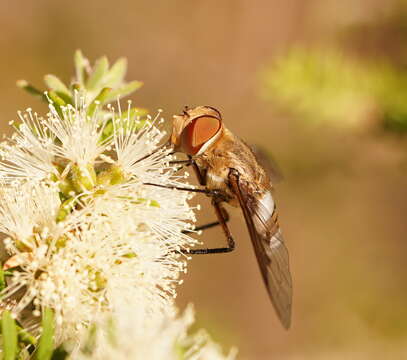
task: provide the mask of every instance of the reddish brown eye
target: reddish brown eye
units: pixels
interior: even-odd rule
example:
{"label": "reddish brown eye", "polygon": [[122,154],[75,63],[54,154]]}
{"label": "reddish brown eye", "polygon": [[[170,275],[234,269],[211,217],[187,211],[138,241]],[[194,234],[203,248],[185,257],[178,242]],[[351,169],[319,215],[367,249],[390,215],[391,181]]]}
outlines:
{"label": "reddish brown eye", "polygon": [[221,125],[220,120],[214,117],[208,116],[203,116],[195,119],[189,124],[186,126],[182,133],[182,144],[185,152],[189,154],[193,155],[197,154],[202,146],[214,136],[215,136],[219,129]]}

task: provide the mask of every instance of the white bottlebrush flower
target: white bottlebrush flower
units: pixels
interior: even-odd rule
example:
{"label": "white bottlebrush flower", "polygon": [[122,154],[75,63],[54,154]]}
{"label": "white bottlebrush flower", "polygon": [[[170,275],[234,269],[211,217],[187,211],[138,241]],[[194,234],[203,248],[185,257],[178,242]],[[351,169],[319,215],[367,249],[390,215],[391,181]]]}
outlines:
{"label": "white bottlebrush flower", "polygon": [[[118,298],[133,307],[142,307],[149,314],[171,314],[180,273],[185,271],[185,257],[180,251],[194,245],[196,241],[182,233],[195,219],[192,209],[188,206],[189,193],[148,185],[144,183],[185,186],[175,168],[170,165],[170,149],[161,146],[166,134],[156,126],[160,119],[133,120],[120,115],[111,118],[86,104],[78,94],[76,106],[55,107],[50,103],[50,111],[45,119],[29,111],[19,117],[23,123],[16,127],[16,133],[1,145],[0,179],[3,185],[0,207],[0,231],[7,235],[6,248],[9,257],[3,266],[14,271],[7,278],[7,286],[0,294],[3,301],[15,301],[14,314],[23,324],[28,322],[35,331],[37,323],[30,315],[38,316],[45,306],[55,311],[57,343],[70,339],[79,343],[81,330],[103,315],[116,311]],[[105,128],[109,123],[113,129],[106,137]]]}
{"label": "white bottlebrush flower", "polygon": [[40,236],[39,229],[48,233],[59,231],[60,227],[56,225],[55,219],[61,204],[56,184],[43,184],[30,182],[22,184],[13,187],[4,185],[0,188],[0,232],[8,236],[7,241],[10,245],[16,247],[11,253],[16,253],[18,249],[25,250],[28,248],[33,248],[37,242],[37,238]]}
{"label": "white bottlebrush flower", "polygon": [[[64,161],[83,172],[89,171],[87,167],[94,164],[96,159],[106,148],[107,142],[102,140],[102,135],[107,119],[102,116],[98,116],[98,111],[93,111],[90,117],[88,108],[83,103],[83,96],[77,95],[78,103],[75,107],[69,104],[65,107],[60,108],[59,114],[57,108],[50,103],[49,112],[45,118],[39,116],[30,109],[23,113],[19,113],[19,123],[15,127],[16,131],[8,141],[2,143],[0,149],[1,160],[0,167],[0,179],[7,182],[17,179],[34,179],[42,180],[56,173],[55,160],[58,159],[60,163]],[[92,174],[87,175],[90,179]]]}
{"label": "white bottlebrush flower", "polygon": [[19,112],[19,121],[18,126],[15,126],[15,132],[8,141],[0,143],[0,181],[11,182],[17,179],[31,178],[32,179],[43,179],[55,170],[53,163],[53,154],[52,149],[54,145],[54,139],[43,124],[43,119],[38,117],[37,113],[33,113],[32,109],[29,107],[25,113]]}
{"label": "white bottlebrush flower", "polygon": [[146,359],[153,360],[233,360],[236,356],[236,350],[231,350],[228,355],[224,355],[220,346],[213,342],[208,334],[202,330],[194,334],[187,333],[194,320],[194,312],[192,306],[188,307],[179,318],[175,315],[153,316],[147,316],[147,312],[141,307],[133,307],[121,306],[114,316],[95,328],[94,332],[88,335],[88,340],[83,346],[81,351],[72,358],[80,360],[98,360],[123,359],[142,360]]}

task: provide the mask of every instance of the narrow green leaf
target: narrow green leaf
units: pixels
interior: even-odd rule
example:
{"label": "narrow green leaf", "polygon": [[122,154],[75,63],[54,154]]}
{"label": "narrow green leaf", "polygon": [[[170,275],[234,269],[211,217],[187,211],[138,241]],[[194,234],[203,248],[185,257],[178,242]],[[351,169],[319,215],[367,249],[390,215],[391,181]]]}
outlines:
{"label": "narrow green leaf", "polygon": [[25,329],[18,325],[17,326],[18,336],[18,340],[23,343],[26,344],[28,344],[35,345],[37,342],[36,338],[30,333]]}
{"label": "narrow green leaf", "polygon": [[107,86],[114,88],[122,83],[127,70],[127,59],[125,58],[121,58],[116,61],[116,62],[111,68],[106,75],[104,79],[104,85]]}
{"label": "narrow green leaf", "polygon": [[61,93],[67,95],[69,98],[72,94],[66,86],[59,78],[54,75],[50,74],[44,76],[44,80],[46,84],[49,88],[57,93]]}
{"label": "narrow green leaf", "polygon": [[72,96],[67,95],[67,94],[56,91],[55,93],[67,104],[75,105],[74,104],[74,100]]}
{"label": "narrow green leaf", "polygon": [[107,96],[106,102],[110,102],[126,96],[139,89],[143,84],[143,82],[139,81],[133,81],[129,83],[128,83],[122,87],[117,89],[113,90],[108,97]]}
{"label": "narrow green leaf", "polygon": [[114,131],[114,126],[112,120],[113,119],[109,119],[106,123],[106,124],[103,130],[100,141],[102,142],[104,141],[112,135]]}
{"label": "narrow green leaf", "polygon": [[104,77],[108,70],[108,66],[109,66],[107,57],[104,56],[102,57],[96,61],[93,71],[89,77],[86,83],[86,87],[88,90],[92,90],[98,86],[103,85],[101,83]]}
{"label": "narrow green leaf", "polygon": [[83,86],[86,80],[86,69],[89,64],[88,60],[83,56],[82,52],[78,49],[75,53],[74,58],[75,69],[76,75],[76,79],[79,83],[82,87]]}
{"label": "narrow green leaf", "polygon": [[134,120],[138,120],[138,118],[141,118],[147,115],[148,114],[148,110],[144,108],[142,108],[134,107],[127,111],[123,112],[121,118],[122,118],[126,119],[127,117],[130,119]]}
{"label": "narrow green leaf", "polygon": [[55,91],[49,91],[48,94],[49,98],[53,101],[53,103],[58,105],[61,106],[66,106],[66,104],[64,100],[60,97],[59,97]]}
{"label": "narrow green leaf", "polygon": [[101,137],[100,141],[104,141],[108,138],[112,136],[115,130],[122,131],[125,135],[129,131],[133,131],[137,132],[144,128],[148,123],[146,119],[140,120],[140,118],[148,114],[148,110],[139,108],[132,108],[129,113],[128,111],[122,113],[121,119],[129,119],[129,121],[126,125],[122,126],[122,123],[118,122],[115,128],[111,118],[107,121]]}
{"label": "narrow green leaf", "polygon": [[99,105],[103,104],[105,100],[111,92],[112,90],[113,89],[105,87],[107,88],[103,88],[90,105],[89,105],[87,113],[91,117],[94,113],[98,105]]}
{"label": "narrow green leaf", "polygon": [[17,330],[15,321],[12,317],[11,313],[7,310],[5,310],[2,315],[1,323],[2,331],[3,348],[4,360],[14,360],[17,355]]}
{"label": "narrow green leaf", "polygon": [[39,344],[35,354],[35,360],[47,360],[51,359],[52,354],[54,345],[54,316],[53,311],[49,308],[45,308],[43,312],[42,320],[41,324],[42,330],[41,336],[39,340]]}
{"label": "narrow green leaf", "polygon": [[141,108],[133,108],[128,111],[123,112],[120,118],[125,120],[128,119],[130,121],[125,124],[118,122],[115,129],[111,118],[107,121],[101,137],[100,141],[104,141],[108,138],[112,136],[114,131],[121,129],[125,134],[129,131],[133,131],[137,132],[144,128],[148,123],[146,119],[139,119],[148,114],[148,110]]}
{"label": "narrow green leaf", "polygon": [[60,97],[53,91],[49,91],[48,94],[49,97],[53,103],[54,106],[58,114],[62,119],[63,117],[63,113],[61,107],[62,106],[66,106],[66,104],[64,100]]}
{"label": "narrow green leaf", "polygon": [[29,94],[42,98],[42,100],[46,101],[47,103],[47,100],[44,94],[44,92],[36,88],[25,80],[18,80],[16,83],[16,85],[29,93]]}
{"label": "narrow green leaf", "polygon": [[6,287],[5,274],[3,268],[3,266],[0,262],[0,291],[1,291]]}

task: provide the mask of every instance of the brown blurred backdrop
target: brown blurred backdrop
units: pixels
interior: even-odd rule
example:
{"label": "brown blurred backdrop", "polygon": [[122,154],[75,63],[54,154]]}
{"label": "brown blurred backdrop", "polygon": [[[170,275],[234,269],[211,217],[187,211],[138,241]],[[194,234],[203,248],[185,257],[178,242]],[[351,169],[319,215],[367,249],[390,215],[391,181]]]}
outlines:
{"label": "brown blurred backdrop", "polygon": [[[406,221],[407,203],[405,141],[399,138],[351,133],[322,126],[311,126],[261,100],[259,71],[277,56],[294,46],[318,43],[332,46],[331,34],[344,25],[368,19],[380,19],[393,9],[395,1],[271,0],[190,1],[186,0],[61,2],[38,0],[21,2],[1,1],[0,6],[1,131],[6,132],[8,120],[15,119],[16,111],[31,107],[43,112],[46,108],[14,86],[17,79],[23,78],[41,86],[43,74],[53,73],[68,81],[73,69],[72,60],[74,50],[79,48],[91,59],[106,54],[112,61],[121,56],[129,59],[129,80],[142,80],[146,84],[133,98],[135,104],[152,109],[163,108],[168,119],[185,105],[209,104],[220,109],[229,128],[249,142],[258,144],[272,151],[283,171],[285,179],[276,189],[281,221],[290,253],[295,292],[292,328],[287,332],[282,329],[267,298],[240,211],[232,210],[231,228],[237,240],[237,249],[233,254],[196,257],[191,261],[185,283],[179,290],[179,307],[191,302],[195,304],[199,326],[206,327],[214,337],[226,347],[239,346],[241,359],[407,359],[407,300]],[[200,237],[209,245],[224,242],[219,229],[212,229]],[[200,213],[200,223],[214,218],[209,205]],[[401,41],[390,34],[385,42]]]}

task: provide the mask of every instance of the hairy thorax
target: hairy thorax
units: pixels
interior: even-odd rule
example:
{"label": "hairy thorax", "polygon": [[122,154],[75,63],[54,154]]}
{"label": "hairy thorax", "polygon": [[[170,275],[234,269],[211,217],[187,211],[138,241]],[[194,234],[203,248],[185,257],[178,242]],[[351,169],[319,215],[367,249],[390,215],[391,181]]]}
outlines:
{"label": "hairy thorax", "polygon": [[237,207],[237,200],[235,195],[229,186],[228,180],[228,176],[232,168],[238,172],[241,179],[250,183],[254,188],[254,192],[263,192],[269,181],[262,167],[258,165],[256,158],[250,148],[241,140],[235,136],[227,129],[223,129],[223,133],[219,140],[215,143],[202,154],[196,157],[196,162],[206,176],[206,185],[208,189],[221,191],[226,197],[230,198],[229,204]]}

